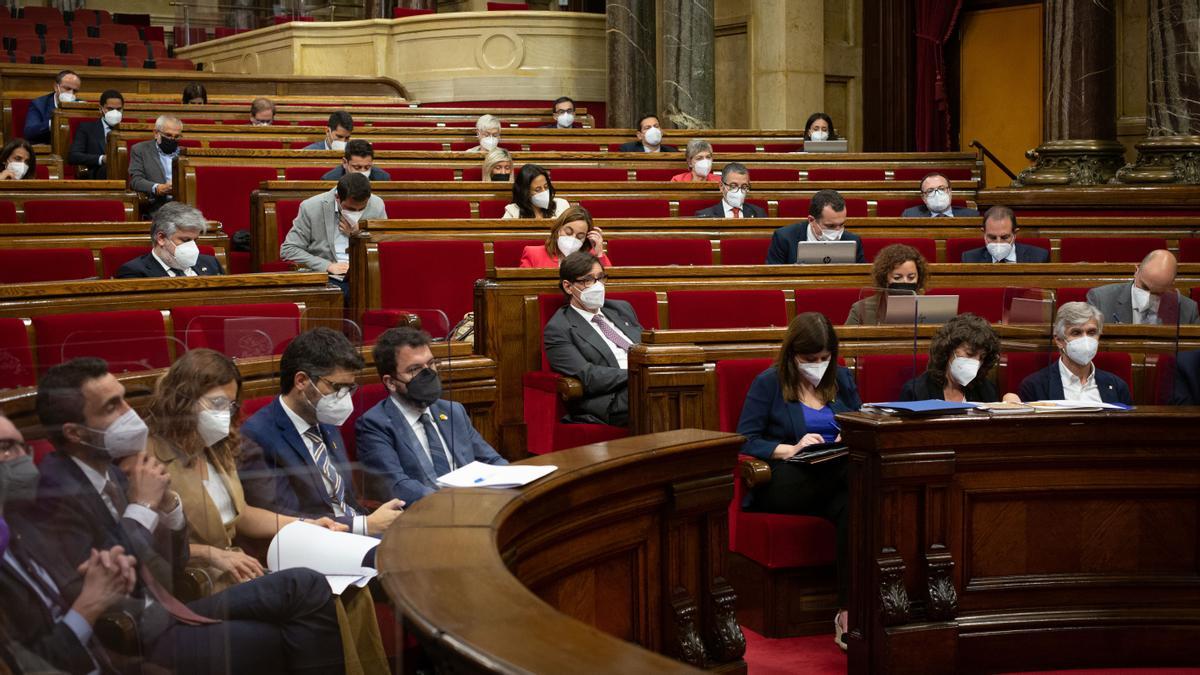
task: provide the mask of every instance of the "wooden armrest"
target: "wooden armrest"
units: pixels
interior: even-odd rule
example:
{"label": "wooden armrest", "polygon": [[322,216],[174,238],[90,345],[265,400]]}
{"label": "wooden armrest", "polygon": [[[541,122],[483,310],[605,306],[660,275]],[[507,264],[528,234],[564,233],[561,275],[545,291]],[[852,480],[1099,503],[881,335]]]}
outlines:
{"label": "wooden armrest", "polygon": [[752,490],[757,486],[765,484],[771,480],[771,469],[768,463],[763,460],[745,455],[741,455],[738,460],[739,462],[739,477],[745,489]]}
{"label": "wooden armrest", "polygon": [[563,376],[559,378],[557,385],[557,390],[560,397],[565,401],[583,398],[583,387],[581,381],[577,379]]}
{"label": "wooden armrest", "polygon": [[175,594],[182,602],[186,603],[212,595],[215,589],[213,579],[206,569],[195,567],[187,567],[175,578]]}
{"label": "wooden armrest", "polygon": [[140,652],[140,641],[136,621],[130,613],[125,611],[118,611],[105,614],[98,619],[94,627],[94,634],[108,649],[125,656],[138,656]]}

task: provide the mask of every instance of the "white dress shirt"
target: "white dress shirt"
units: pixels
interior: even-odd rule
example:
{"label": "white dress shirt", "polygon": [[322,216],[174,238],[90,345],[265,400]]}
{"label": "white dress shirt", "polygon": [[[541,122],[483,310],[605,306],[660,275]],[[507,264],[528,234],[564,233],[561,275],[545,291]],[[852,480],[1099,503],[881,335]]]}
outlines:
{"label": "white dress shirt", "polygon": [[[279,401],[284,411],[295,427],[315,466],[316,464],[313,442],[305,434],[313,425],[297,414],[291,409],[281,396]],[[331,508],[337,517],[343,517],[349,515],[353,515],[352,530],[354,534],[367,535],[366,516],[354,514],[349,512],[339,504],[331,504]],[[334,495],[334,485],[317,466],[318,473],[321,477],[323,485],[328,495]],[[334,460],[327,443],[326,449],[330,462]],[[344,490],[350,490],[349,484],[344,483]],[[338,468],[334,464],[335,471]]]}
{"label": "white dress shirt", "polygon": [[206,491],[220,515],[223,526],[227,526],[237,518],[237,512],[232,497],[220,474],[210,460],[206,459],[207,477],[202,482]]}
{"label": "white dress shirt", "polygon": [[1062,360],[1067,357],[1061,357],[1058,364],[1065,399],[1073,401],[1085,401],[1102,402],[1095,376],[1095,364],[1089,364],[1089,371],[1085,382],[1073,374]]}
{"label": "white dress shirt", "polygon": [[[430,411],[428,407],[421,409],[417,409],[401,401],[395,396],[390,396],[391,403],[395,405],[408,425],[432,464],[433,460],[424,426],[420,421],[421,416]],[[435,419],[434,429],[442,446],[449,467],[453,470],[457,468],[455,459]]]}
{"label": "white dress shirt", "polygon": [[179,270],[170,266],[158,256],[156,250],[152,249],[151,253],[153,257],[163,268],[167,273],[168,276],[187,276],[194,277],[198,275],[193,268],[188,268],[184,270]]}
{"label": "white dress shirt", "polygon": [[[721,203],[725,218],[734,218],[731,206],[722,197]],[[742,207],[739,207],[740,213],[737,217],[745,218],[745,206],[744,202]]]}
{"label": "white dress shirt", "polygon": [[[618,363],[619,368],[627,370],[628,364],[628,355],[627,351],[620,348],[606,336],[593,321],[593,317],[599,316],[602,321],[611,327],[618,333],[628,338],[621,330],[600,311],[593,313],[572,304],[569,306],[581,316],[603,341],[608,347],[613,354]],[[635,341],[629,339],[630,344]]]}
{"label": "white dress shirt", "polygon": [[[72,461],[80,468],[99,495],[113,518],[118,521],[123,517],[132,519],[142,525],[153,534],[159,522],[159,513],[153,509],[141,504],[133,503],[128,504],[123,514],[119,514],[115,506],[104,490],[110,479],[76,457],[71,457]],[[177,501],[176,507],[169,513],[162,514],[164,522],[170,530],[175,531],[183,529],[186,525],[181,501]],[[121,486],[113,481],[115,487],[119,490]]]}

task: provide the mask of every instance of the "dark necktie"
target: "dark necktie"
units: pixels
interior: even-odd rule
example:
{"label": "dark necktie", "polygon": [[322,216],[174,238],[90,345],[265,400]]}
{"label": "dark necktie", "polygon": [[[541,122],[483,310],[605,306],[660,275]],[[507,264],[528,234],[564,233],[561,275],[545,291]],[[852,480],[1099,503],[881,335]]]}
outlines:
{"label": "dark necktie", "polygon": [[304,435],[313,443],[312,455],[316,464],[328,483],[334,487],[330,499],[333,505],[340,508],[344,513],[350,513],[345,504],[345,494],[342,478],[331,460],[325,443],[320,433],[318,426],[314,425]]}
{"label": "dark necktie", "polygon": [[615,329],[597,313],[591,321],[596,324],[602,334],[616,346],[623,351],[627,352],[632,344],[629,340]]}
{"label": "dark necktie", "polygon": [[445,450],[433,422],[432,415],[427,411],[419,417],[425,433],[432,462],[437,476],[441,476],[452,471]]}

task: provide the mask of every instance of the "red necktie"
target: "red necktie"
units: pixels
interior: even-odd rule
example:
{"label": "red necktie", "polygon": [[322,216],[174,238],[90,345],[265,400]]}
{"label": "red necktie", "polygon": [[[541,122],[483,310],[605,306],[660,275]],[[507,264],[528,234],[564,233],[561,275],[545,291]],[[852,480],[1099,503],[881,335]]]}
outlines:
{"label": "red necktie", "polygon": [[737,207],[731,207],[732,218],[741,218],[741,209]]}

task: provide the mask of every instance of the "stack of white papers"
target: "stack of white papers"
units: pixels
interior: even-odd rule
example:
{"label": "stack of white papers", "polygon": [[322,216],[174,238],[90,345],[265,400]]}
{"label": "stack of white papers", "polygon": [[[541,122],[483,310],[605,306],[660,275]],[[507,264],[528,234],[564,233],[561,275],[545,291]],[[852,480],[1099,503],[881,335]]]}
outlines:
{"label": "stack of white papers", "polygon": [[523,486],[555,471],[558,467],[551,465],[493,465],[475,461],[456,470],[438,477],[437,482],[440,487],[471,487],[510,488]]}
{"label": "stack of white papers", "polygon": [[1129,406],[1104,402],[1065,400],[1046,400],[1027,403],[1035,410],[1044,412],[1051,411],[1072,411],[1076,412],[1102,410],[1130,410]]}
{"label": "stack of white papers", "polygon": [[268,550],[267,559],[269,570],[276,571],[294,568],[309,568],[326,576],[334,594],[341,594],[350,584],[362,588],[378,573],[375,569],[362,566],[363,557],[380,543],[380,539],[343,532],[335,532],[313,524],[296,521],[282,528],[272,540]]}

